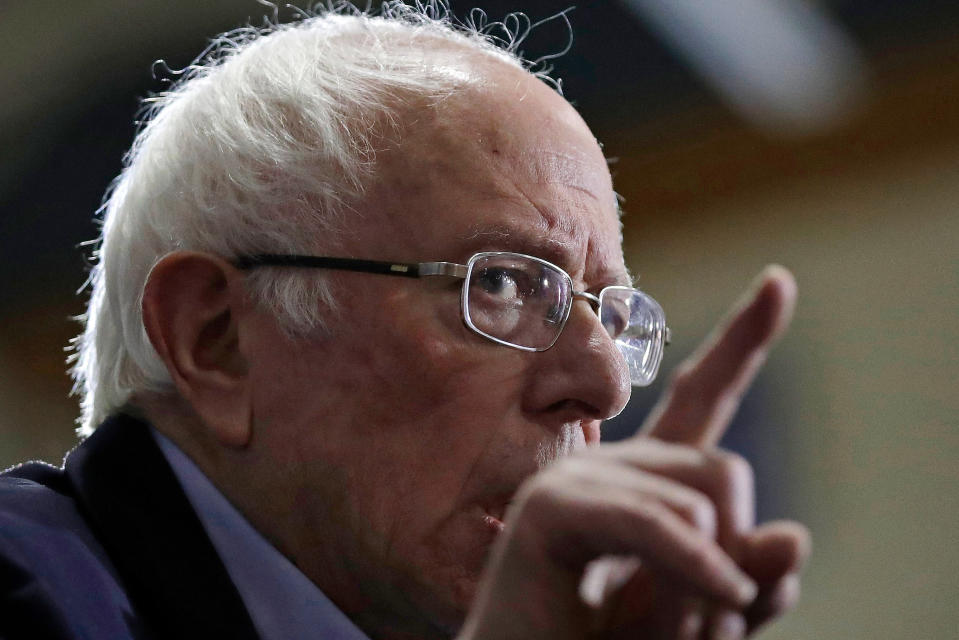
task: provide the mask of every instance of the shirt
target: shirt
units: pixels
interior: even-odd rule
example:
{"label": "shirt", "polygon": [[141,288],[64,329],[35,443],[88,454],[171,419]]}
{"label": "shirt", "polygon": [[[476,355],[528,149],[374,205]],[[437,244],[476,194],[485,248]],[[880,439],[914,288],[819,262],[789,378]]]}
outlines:
{"label": "shirt", "polygon": [[316,585],[262,536],[219,491],[192,460],[170,440],[154,429],[150,429],[208,535],[246,606],[257,632],[263,640],[288,640],[322,638],[332,640],[370,640],[342,611],[337,608]]}

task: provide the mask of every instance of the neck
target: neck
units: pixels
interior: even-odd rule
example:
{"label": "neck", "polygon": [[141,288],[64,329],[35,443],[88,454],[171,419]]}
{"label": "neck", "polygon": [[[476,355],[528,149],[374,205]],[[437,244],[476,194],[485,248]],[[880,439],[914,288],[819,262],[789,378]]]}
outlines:
{"label": "neck", "polygon": [[[320,481],[313,475],[315,486],[303,486],[301,471],[296,465],[278,464],[258,449],[256,436],[247,447],[239,448],[223,445],[181,398],[158,394],[143,394],[136,398],[135,410],[190,457],[213,484],[264,537],[296,566],[372,640],[447,640],[455,634],[454,629],[437,627],[405,594],[405,590],[393,585],[387,578],[388,569],[371,565],[363,559],[378,555],[366,548],[362,527],[350,527],[353,520],[347,510],[349,488],[347,480],[332,470]],[[323,521],[315,521],[306,516],[316,509],[303,508],[303,503],[314,503],[326,495]]]}

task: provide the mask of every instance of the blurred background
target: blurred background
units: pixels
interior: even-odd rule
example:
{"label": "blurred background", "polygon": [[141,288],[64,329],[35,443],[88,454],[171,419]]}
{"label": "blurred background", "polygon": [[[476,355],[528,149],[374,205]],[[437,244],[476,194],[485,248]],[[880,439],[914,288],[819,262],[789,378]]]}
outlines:
{"label": "blurred background", "polygon": [[[663,304],[675,337],[662,369],[667,372],[691,351],[765,264],[779,262],[796,273],[801,296],[793,329],[778,347],[745,402],[725,443],[748,456],[757,467],[760,517],[801,519],[813,530],[815,547],[801,607],[761,638],[959,639],[959,346],[959,4],[952,0],[610,0],[584,3],[569,14],[575,36],[567,55],[552,61],[569,97],[604,142],[624,204],[627,259],[643,287]],[[83,311],[86,260],[80,243],[96,236],[94,214],[132,139],[139,99],[166,86],[150,69],[160,57],[173,69],[187,65],[215,33],[260,20],[269,10],[253,0],[88,1],[6,0],[0,7],[0,348],[0,469],[29,458],[57,463],[76,442],[73,430],[77,409],[64,368],[65,347],[79,326],[70,319]],[[535,23],[568,7],[552,0],[452,2],[459,16],[478,5],[496,20],[519,8]],[[523,47],[531,58],[554,54],[567,46],[570,35],[561,19],[536,28]],[[636,430],[663,382],[637,392],[624,415],[607,425],[606,438],[615,439]]]}

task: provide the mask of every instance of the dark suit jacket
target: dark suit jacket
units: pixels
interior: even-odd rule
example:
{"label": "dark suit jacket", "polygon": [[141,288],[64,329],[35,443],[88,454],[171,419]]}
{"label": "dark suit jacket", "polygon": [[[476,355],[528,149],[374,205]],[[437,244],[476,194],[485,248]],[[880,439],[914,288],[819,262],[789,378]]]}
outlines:
{"label": "dark suit jacket", "polygon": [[6,640],[159,638],[256,639],[255,629],[239,595],[145,423],[127,416],[117,416],[106,421],[97,431],[67,456],[63,470],[39,462],[22,465],[0,475],[0,638]]}

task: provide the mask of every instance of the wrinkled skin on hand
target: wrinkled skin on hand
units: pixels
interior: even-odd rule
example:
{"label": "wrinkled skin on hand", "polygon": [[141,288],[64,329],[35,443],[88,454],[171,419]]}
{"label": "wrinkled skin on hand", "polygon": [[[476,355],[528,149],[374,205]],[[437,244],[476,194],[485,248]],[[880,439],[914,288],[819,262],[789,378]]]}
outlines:
{"label": "wrinkled skin on hand", "polygon": [[773,342],[788,326],[797,295],[792,275],[780,267],[768,267],[751,290],[696,353],[677,369],[666,393],[637,435],[626,441],[598,446],[557,463],[525,483],[507,514],[507,528],[496,547],[475,602],[461,634],[460,639],[701,638],[742,638],[795,606],[799,596],[799,574],[810,551],[807,529],[795,522],[754,523],[753,473],[745,459],[716,447],[749,384],[764,361]]}

